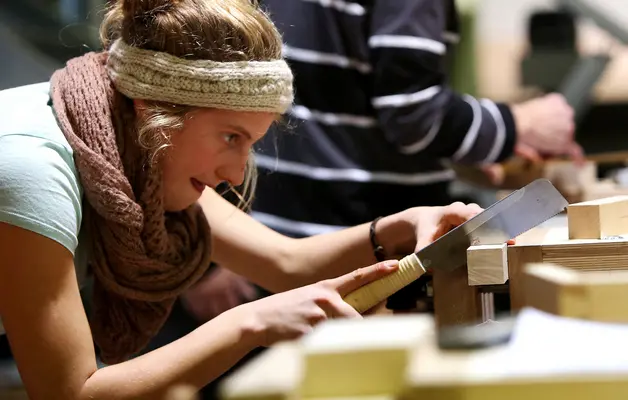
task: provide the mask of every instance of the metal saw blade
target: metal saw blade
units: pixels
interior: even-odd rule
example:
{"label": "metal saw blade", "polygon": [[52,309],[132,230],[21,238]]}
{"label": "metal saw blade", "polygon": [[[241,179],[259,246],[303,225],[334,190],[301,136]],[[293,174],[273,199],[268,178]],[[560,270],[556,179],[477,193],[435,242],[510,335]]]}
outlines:
{"label": "metal saw blade", "polygon": [[485,244],[499,244],[504,243],[535,227],[564,210],[569,203],[552,184],[548,179],[538,179],[490,206],[480,213],[452,230],[416,253],[425,268],[435,269],[452,270],[466,264],[466,252],[469,246]]}

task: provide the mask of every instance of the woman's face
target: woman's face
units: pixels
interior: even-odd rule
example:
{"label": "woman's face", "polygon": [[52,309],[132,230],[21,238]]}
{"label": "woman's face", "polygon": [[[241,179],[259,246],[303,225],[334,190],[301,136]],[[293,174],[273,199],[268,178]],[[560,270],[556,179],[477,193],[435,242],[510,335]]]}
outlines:
{"label": "woman's face", "polygon": [[252,145],[264,136],[276,117],[276,113],[242,112],[212,109],[200,109],[187,116],[183,129],[172,134],[170,147],[165,150],[165,156],[162,160],[164,203],[165,211],[179,211],[188,207],[198,200],[206,186],[215,188],[222,183],[229,183],[235,186],[242,184],[247,161]]}

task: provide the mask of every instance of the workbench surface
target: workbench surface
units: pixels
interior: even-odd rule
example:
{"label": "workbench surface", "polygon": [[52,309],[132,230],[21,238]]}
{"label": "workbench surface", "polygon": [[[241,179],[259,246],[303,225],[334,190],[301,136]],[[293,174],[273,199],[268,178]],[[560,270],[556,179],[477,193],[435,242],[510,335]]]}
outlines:
{"label": "workbench surface", "polygon": [[[443,350],[438,348],[435,329],[432,318],[426,315],[369,317],[358,321],[329,321],[301,340],[278,345],[263,354],[226,381],[222,391],[223,400],[332,398],[396,398],[430,400],[467,399],[586,399],[590,398],[625,399],[628,394],[628,350],[623,344],[628,333],[628,325],[614,325],[568,319],[554,316],[532,309],[525,309],[519,314],[513,335],[509,343],[481,350]],[[392,330],[410,322],[415,325],[409,345],[399,338],[387,342],[380,337],[369,345],[365,336],[382,328],[372,329],[384,322]],[[382,360],[394,360],[391,354],[407,346],[407,358],[404,368],[398,370],[398,364],[392,361],[388,364]],[[596,337],[595,343],[586,346],[585,337]],[[355,338],[354,344],[340,347],[339,343]],[[351,367],[343,370],[337,368],[341,363]],[[346,336],[338,338],[343,329]],[[331,335],[325,337],[324,330]]]}

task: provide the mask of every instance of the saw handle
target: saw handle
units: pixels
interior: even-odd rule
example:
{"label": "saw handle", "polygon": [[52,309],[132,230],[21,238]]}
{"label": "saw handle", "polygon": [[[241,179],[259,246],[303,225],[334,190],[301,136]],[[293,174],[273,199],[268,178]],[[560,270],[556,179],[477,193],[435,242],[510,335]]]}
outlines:
{"label": "saw handle", "polygon": [[413,253],[401,259],[397,271],[378,280],[365,285],[350,293],[344,297],[344,301],[349,304],[360,313],[365,312],[383,301],[399,290],[405,287],[426,273],[426,270],[417,256]]}

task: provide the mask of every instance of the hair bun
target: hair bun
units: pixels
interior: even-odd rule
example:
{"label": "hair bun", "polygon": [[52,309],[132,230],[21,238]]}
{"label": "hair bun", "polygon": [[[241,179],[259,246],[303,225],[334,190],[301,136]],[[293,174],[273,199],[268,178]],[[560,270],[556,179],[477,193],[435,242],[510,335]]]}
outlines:
{"label": "hair bun", "polygon": [[[156,21],[163,18],[169,19],[168,15],[174,13],[177,4],[181,0],[119,0],[119,4],[121,9],[121,25],[125,38],[130,44],[141,47],[145,47],[153,35],[152,33],[155,29],[155,24],[160,22]],[[155,50],[161,50],[157,48],[152,48]]]}
{"label": "hair bun", "polygon": [[123,10],[125,18],[138,19],[143,20],[153,18],[160,14],[167,13],[175,7],[179,0],[122,0],[123,4]]}

